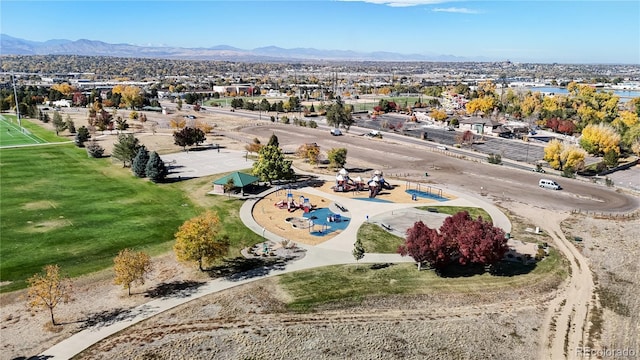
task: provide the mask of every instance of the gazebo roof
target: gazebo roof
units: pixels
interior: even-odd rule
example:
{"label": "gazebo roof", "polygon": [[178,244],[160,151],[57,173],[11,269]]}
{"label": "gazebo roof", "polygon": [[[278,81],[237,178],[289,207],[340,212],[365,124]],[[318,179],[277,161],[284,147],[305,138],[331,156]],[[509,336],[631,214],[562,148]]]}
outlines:
{"label": "gazebo roof", "polygon": [[213,180],[213,184],[220,185],[226,185],[229,179],[233,179],[234,187],[243,187],[247,185],[251,184],[260,180],[259,178],[251,175],[239,172],[235,172],[214,181]]}

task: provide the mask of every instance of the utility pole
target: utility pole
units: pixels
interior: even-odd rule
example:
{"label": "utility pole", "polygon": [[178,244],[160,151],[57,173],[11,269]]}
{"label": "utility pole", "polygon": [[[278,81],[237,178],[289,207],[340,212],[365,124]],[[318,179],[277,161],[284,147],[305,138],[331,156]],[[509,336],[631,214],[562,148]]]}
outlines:
{"label": "utility pole", "polygon": [[17,92],[16,88],[15,77],[14,73],[12,73],[12,78],[14,94],[14,98],[16,107],[17,120],[21,131],[23,131],[21,124],[21,120],[20,115],[19,105],[17,97]]}

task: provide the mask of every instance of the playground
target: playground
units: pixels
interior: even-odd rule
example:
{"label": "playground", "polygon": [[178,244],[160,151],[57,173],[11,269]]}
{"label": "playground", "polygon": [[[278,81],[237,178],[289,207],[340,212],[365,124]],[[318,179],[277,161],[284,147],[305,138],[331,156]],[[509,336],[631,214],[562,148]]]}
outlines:
{"label": "playground", "polygon": [[[351,222],[351,218],[359,216],[363,218],[366,214],[352,213],[337,200],[329,200],[338,198],[368,201],[374,202],[406,204],[408,207],[438,204],[443,201],[457,198],[435,187],[422,184],[403,182],[386,182],[386,186],[380,186],[374,197],[369,197],[370,193],[369,189],[359,190],[355,188],[345,191],[335,191],[336,182],[332,180],[326,180],[322,186],[313,188],[314,192],[303,189],[281,189],[271,193],[258,201],[253,208],[252,214],[256,222],[262,227],[279,236],[308,245],[317,245],[329,240],[344,231]],[[406,190],[415,190],[410,194]],[[420,196],[415,195],[418,190]]]}

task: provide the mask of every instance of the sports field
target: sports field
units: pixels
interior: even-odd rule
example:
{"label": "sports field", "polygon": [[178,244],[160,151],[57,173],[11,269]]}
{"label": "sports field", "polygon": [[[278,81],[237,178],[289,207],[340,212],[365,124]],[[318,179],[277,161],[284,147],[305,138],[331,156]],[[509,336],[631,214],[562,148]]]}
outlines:
{"label": "sports field", "polygon": [[13,115],[0,114],[0,147],[5,147],[25,145],[41,144],[48,143],[46,141],[25,128],[19,126],[15,116]]}

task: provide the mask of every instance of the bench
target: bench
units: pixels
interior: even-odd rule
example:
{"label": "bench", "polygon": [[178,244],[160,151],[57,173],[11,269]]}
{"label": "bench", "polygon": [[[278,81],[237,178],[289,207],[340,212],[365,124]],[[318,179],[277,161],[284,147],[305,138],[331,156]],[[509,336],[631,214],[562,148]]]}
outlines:
{"label": "bench", "polygon": [[345,207],[338,203],[335,203],[336,207],[343,212],[348,212],[348,211]]}

